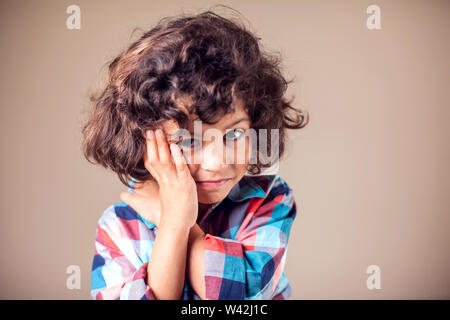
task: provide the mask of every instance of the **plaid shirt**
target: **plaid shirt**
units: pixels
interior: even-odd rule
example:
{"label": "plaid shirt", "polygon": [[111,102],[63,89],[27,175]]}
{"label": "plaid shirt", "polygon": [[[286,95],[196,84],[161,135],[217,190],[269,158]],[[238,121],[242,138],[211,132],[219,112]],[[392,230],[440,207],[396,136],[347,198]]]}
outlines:
{"label": "plaid shirt", "polygon": [[[291,296],[291,287],[283,271],[286,257],[288,240],[292,223],[296,215],[296,207],[292,190],[279,175],[264,175],[262,176],[244,176],[230,191],[226,198],[210,207],[198,223],[205,234],[204,268],[207,299],[285,299]],[[92,265],[91,284],[91,295],[93,299],[155,299],[151,289],[146,283],[147,267],[157,232],[157,227],[143,218],[127,204],[121,202],[107,208],[99,220],[96,231],[95,253]],[[191,286],[186,276],[181,300],[196,300],[200,299]],[[135,191],[129,188],[129,192]]]}

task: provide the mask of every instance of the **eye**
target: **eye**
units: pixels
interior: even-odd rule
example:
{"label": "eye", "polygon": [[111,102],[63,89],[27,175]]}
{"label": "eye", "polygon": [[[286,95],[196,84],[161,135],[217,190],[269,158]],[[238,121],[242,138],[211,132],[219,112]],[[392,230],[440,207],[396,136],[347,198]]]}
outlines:
{"label": "eye", "polygon": [[244,130],[240,129],[233,129],[229,131],[228,131],[224,137],[225,140],[236,140],[240,138],[244,133]]}
{"label": "eye", "polygon": [[180,146],[182,148],[190,148],[195,147],[199,145],[199,141],[195,139],[188,138],[183,140],[179,142],[178,141],[178,146]]}

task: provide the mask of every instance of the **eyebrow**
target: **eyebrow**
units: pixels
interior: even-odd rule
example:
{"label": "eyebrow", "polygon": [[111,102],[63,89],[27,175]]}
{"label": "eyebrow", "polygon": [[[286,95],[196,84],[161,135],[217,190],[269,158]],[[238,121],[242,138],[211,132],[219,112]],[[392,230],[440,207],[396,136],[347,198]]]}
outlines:
{"label": "eyebrow", "polygon": [[[181,129],[179,129],[172,134],[170,139],[168,141],[171,143],[178,143],[183,140],[183,138],[185,137],[181,136],[177,138],[178,134]],[[250,121],[249,117],[246,116],[233,122],[226,127],[228,128],[232,127],[241,122],[246,121]]]}
{"label": "eyebrow", "polygon": [[232,123],[228,125],[228,127],[232,127],[241,122],[246,121],[250,121],[250,119],[248,117],[244,117],[240,119],[235,121]]}

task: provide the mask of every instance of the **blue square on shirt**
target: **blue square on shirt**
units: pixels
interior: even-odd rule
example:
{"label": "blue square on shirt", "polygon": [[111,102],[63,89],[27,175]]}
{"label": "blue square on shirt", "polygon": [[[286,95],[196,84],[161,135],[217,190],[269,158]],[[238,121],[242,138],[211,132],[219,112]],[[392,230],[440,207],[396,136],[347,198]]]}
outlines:
{"label": "blue square on shirt", "polygon": [[244,259],[234,256],[224,254],[225,258],[223,270],[223,278],[240,282],[245,282],[245,266]]}
{"label": "blue square on shirt", "polygon": [[219,300],[223,299],[228,300],[243,300],[244,298],[245,288],[245,284],[241,282],[237,281],[230,280],[223,277],[221,287],[220,289]]}

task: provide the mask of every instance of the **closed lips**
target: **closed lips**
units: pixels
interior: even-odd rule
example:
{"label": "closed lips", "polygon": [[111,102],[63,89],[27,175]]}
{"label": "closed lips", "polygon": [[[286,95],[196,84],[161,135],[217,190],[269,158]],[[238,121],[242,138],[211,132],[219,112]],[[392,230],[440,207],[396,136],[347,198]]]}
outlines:
{"label": "closed lips", "polygon": [[196,182],[203,183],[215,183],[227,180],[229,180],[229,178],[226,179],[215,180],[211,180],[199,181]]}

